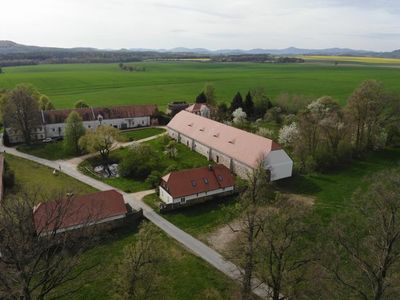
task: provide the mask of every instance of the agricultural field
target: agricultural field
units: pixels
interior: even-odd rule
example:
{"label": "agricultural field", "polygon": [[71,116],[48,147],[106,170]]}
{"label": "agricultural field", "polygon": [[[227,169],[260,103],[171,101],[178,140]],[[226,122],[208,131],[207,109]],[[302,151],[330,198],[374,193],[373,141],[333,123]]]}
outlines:
{"label": "agricultural field", "polygon": [[400,66],[400,59],[392,58],[367,57],[342,56],[324,56],[312,55],[308,56],[309,55],[305,56],[300,57],[304,59],[307,61],[311,61],[332,62],[360,63],[363,64],[371,64],[392,65],[396,65]]}
{"label": "agricultural field", "polygon": [[105,106],[131,104],[144,104],[151,103],[158,104],[161,109],[165,109],[168,102],[175,100],[193,101],[203,87],[206,82],[212,83],[216,89],[217,100],[221,102],[229,102],[238,90],[244,94],[251,88],[263,87],[271,99],[284,92],[319,97],[325,95],[336,97],[340,103],[344,104],[355,87],[362,81],[368,79],[376,79],[382,81],[388,89],[399,92],[400,68],[386,66],[368,65],[357,66],[351,65],[341,65],[337,66],[311,63],[299,64],[224,63],[200,62],[143,62],[134,64],[140,66],[145,66],[146,72],[129,72],[121,71],[117,64],[83,64],[47,65],[12,67],[3,68],[4,74],[0,74],[0,88],[13,88],[17,83],[27,82],[36,86],[40,92],[49,96],[57,108],[70,108],[77,100],[82,99],[93,106]]}

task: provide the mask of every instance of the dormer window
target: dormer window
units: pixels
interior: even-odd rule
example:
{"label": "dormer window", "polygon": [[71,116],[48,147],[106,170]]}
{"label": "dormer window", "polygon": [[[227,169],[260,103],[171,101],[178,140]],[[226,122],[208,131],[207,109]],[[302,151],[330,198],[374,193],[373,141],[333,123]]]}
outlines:
{"label": "dormer window", "polygon": [[212,135],[217,138],[218,136],[219,138],[219,133],[216,133]]}
{"label": "dormer window", "polygon": [[206,129],[203,127],[198,130],[203,131]]}
{"label": "dormer window", "polygon": [[193,127],[193,123],[189,123],[188,125],[189,127]]}
{"label": "dormer window", "polygon": [[228,141],[228,143],[233,144],[235,143],[235,139],[232,139]]}
{"label": "dormer window", "polygon": [[103,120],[103,116],[99,114],[97,117],[97,118],[100,123],[101,124]]}

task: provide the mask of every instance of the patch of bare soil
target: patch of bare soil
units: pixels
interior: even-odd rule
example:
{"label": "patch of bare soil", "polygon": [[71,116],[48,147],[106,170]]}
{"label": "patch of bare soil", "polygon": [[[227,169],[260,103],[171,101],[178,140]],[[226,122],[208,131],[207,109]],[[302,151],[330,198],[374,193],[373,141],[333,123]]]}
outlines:
{"label": "patch of bare soil", "polygon": [[302,195],[296,194],[291,194],[287,193],[289,194],[284,194],[290,201],[302,203],[302,204],[311,206],[314,205],[315,201],[315,197]]}
{"label": "patch of bare soil", "polygon": [[224,252],[228,247],[230,243],[238,238],[239,232],[235,232],[236,229],[237,231],[240,227],[240,222],[239,220],[235,220],[229,224],[222,226],[213,232],[209,234],[205,237],[206,242],[214,249],[220,252]]}

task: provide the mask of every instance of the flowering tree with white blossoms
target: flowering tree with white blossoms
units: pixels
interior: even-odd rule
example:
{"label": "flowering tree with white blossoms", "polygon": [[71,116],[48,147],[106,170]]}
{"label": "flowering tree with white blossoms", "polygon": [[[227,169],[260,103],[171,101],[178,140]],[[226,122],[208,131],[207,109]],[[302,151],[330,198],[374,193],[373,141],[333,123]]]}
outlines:
{"label": "flowering tree with white blossoms", "polygon": [[240,124],[246,121],[247,116],[246,111],[245,113],[241,107],[239,107],[232,113],[233,119],[233,123],[236,124]]}
{"label": "flowering tree with white blossoms", "polygon": [[286,125],[281,128],[279,132],[279,136],[278,141],[281,145],[288,146],[293,146],[293,142],[294,142],[299,133],[297,123],[294,122],[289,125]]}

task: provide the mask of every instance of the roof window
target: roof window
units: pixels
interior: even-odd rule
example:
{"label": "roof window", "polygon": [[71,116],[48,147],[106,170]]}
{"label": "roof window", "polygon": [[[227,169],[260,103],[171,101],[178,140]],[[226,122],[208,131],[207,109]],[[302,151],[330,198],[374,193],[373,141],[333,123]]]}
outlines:
{"label": "roof window", "polygon": [[208,184],[208,178],[205,178],[204,176],[203,180],[205,184]]}
{"label": "roof window", "polygon": [[220,175],[217,176],[217,177],[219,181],[223,181],[223,177]]}
{"label": "roof window", "polygon": [[192,187],[196,187],[196,182],[197,181],[193,180],[190,182],[192,183]]}

